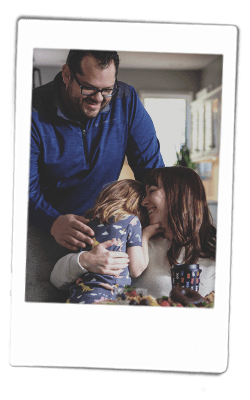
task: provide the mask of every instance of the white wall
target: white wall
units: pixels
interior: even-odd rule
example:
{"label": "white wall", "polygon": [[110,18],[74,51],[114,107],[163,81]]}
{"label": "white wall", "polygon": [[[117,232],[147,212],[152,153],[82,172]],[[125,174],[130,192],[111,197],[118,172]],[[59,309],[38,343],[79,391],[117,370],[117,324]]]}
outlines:
{"label": "white wall", "polygon": [[53,80],[56,75],[61,71],[61,68],[59,67],[38,67],[40,66],[36,67],[39,68],[41,72],[41,77],[42,85],[43,85]]}
{"label": "white wall", "polygon": [[200,89],[201,71],[187,71],[167,70],[133,69],[120,69],[118,73],[118,79],[127,83],[135,87],[137,92],[151,90],[156,91],[160,90],[173,91],[191,91],[195,92]]}
{"label": "white wall", "polygon": [[[193,91],[194,93],[206,87],[210,89],[216,88],[222,84],[222,73],[223,61],[222,56],[218,56],[214,61],[207,65],[207,67],[202,70],[166,70],[144,69],[134,69],[120,68],[118,74],[118,79],[134,86],[137,91],[155,90],[182,91]],[[54,79],[54,76],[61,71],[61,66],[56,67],[44,66],[40,66],[42,83],[43,85]]]}
{"label": "white wall", "polygon": [[[127,83],[135,87],[136,91],[138,92],[142,90],[157,90],[180,91],[191,91],[195,92],[200,89],[201,75],[201,71],[175,71],[171,70],[167,71],[162,70],[138,69],[124,69],[120,68],[118,74],[118,79]],[[54,79],[56,74],[61,71],[61,67],[47,67],[43,66],[40,67],[41,75],[42,85],[47,83]]]}
{"label": "white wall", "polygon": [[218,58],[213,61],[206,66],[202,71],[200,85],[201,83],[201,89],[206,88],[210,91],[222,85],[222,76],[223,62],[223,58],[222,56],[218,56]]}

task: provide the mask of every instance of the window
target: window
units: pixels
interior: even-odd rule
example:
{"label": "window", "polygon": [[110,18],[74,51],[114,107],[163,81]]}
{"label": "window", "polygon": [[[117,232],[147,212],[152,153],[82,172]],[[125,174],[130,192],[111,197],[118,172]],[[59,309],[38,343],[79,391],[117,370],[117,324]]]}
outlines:
{"label": "window", "polygon": [[153,92],[141,92],[140,97],[147,111],[152,118],[161,147],[161,151],[165,165],[170,166],[174,165],[177,161],[176,152],[180,152],[181,146],[186,143],[189,148],[189,141],[191,128],[190,123],[191,119],[190,106],[193,96],[192,92],[181,93]]}

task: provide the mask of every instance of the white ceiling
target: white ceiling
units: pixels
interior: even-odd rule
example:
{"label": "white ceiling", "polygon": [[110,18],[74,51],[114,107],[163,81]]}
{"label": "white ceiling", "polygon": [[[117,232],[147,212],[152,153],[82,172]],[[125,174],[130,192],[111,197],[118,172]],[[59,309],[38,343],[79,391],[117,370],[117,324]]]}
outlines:
{"label": "white ceiling", "polygon": [[[216,58],[218,57],[218,55],[204,54],[192,54],[170,53],[135,52],[130,52],[118,51],[120,58],[120,68],[160,69],[191,70],[195,70],[203,68]],[[54,67],[62,66],[65,63],[69,50],[39,49],[34,49],[34,56],[33,61],[35,67],[43,66]]]}

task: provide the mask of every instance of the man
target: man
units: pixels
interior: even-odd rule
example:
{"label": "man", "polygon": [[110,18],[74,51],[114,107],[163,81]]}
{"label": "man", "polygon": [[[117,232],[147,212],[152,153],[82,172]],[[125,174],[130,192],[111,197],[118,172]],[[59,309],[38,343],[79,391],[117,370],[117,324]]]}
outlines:
{"label": "man", "polygon": [[55,77],[54,81],[33,90],[31,139],[29,207],[29,223],[40,230],[35,232],[39,237],[39,231],[53,236],[57,243],[69,250],[76,250],[80,247],[84,248],[86,243],[92,244],[93,231],[85,224],[89,221],[82,216],[86,210],[92,207],[97,196],[104,185],[118,179],[126,156],[137,180],[142,180],[144,173],[148,169],[164,166],[152,121],[139,99],[133,87],[117,80],[119,61],[118,52],[71,50],[61,72]]}
{"label": "man", "polygon": [[[153,124],[133,88],[125,83],[117,81],[119,58],[117,52],[71,50],[61,72],[50,82],[33,90],[32,103],[30,162],[29,219],[27,242],[26,282],[25,301],[63,302],[65,294],[57,290],[50,282],[50,274],[56,262],[69,253],[86,247],[86,243],[91,244],[94,233],[87,225],[88,221],[83,216],[86,211],[93,206],[96,198],[104,185],[118,179],[124,162],[125,154],[137,180],[142,180],[146,169],[161,167],[163,163]],[[81,265],[98,273],[119,275],[120,271],[128,265],[127,253],[107,251],[107,243],[97,246],[96,253],[81,253]]]}

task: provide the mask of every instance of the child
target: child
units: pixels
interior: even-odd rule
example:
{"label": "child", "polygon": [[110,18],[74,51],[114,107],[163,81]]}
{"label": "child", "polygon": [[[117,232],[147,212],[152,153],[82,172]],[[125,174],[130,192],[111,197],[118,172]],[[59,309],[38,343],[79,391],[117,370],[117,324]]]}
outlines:
{"label": "child", "polygon": [[91,219],[88,225],[95,231],[94,245],[88,245],[84,250],[88,251],[100,243],[112,239],[113,245],[108,248],[108,250],[126,252],[129,256],[129,264],[117,278],[117,276],[105,275],[88,272],[82,275],[70,289],[70,296],[66,303],[76,303],[87,304],[96,303],[105,299],[115,299],[114,289],[123,287],[131,284],[131,277],[136,278],[146,269],[148,262],[148,238],[142,238],[142,230],[139,217],[143,219],[143,210],[141,206],[141,202],[144,194],[144,187],[140,182],[129,179],[125,179],[113,183],[107,187],[99,194],[94,207],[85,214],[85,217]]}

